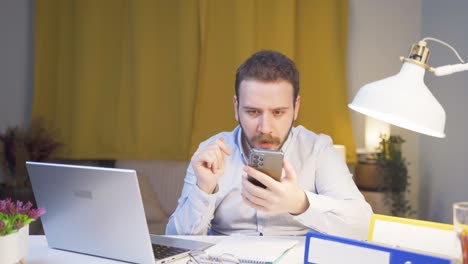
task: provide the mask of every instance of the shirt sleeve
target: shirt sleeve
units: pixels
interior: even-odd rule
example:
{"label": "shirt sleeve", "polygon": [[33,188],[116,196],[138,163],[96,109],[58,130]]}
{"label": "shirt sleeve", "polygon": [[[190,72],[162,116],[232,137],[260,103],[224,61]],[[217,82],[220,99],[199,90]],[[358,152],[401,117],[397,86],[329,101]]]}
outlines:
{"label": "shirt sleeve", "polygon": [[[319,232],[358,239],[365,240],[367,237],[372,211],[371,207],[365,200],[352,179],[352,175],[342,157],[334,148],[330,137],[325,137],[326,139],[319,143],[317,151],[314,151],[315,169],[315,186],[316,190],[304,190],[310,205],[308,209],[303,213],[293,218],[306,226]],[[307,170],[305,173],[314,173]],[[310,175],[302,175],[305,177],[310,177]]]}
{"label": "shirt sleeve", "polygon": [[210,223],[214,216],[216,198],[218,193],[216,189],[214,194],[208,194],[201,190],[196,184],[196,177],[192,168],[191,163],[187,170],[187,171],[181,196],[178,201],[178,205],[176,209],[169,219],[166,229],[166,235],[206,235],[210,227]]}

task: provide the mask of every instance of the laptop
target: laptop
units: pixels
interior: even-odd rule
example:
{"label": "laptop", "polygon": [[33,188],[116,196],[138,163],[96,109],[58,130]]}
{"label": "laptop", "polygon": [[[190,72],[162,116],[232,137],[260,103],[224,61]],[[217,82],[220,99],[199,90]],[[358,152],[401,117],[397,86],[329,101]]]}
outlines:
{"label": "laptop", "polygon": [[38,206],[45,208],[47,212],[41,218],[45,234],[49,247],[133,263],[150,263],[163,264],[186,256],[192,251],[204,250],[214,244],[172,237],[158,236],[150,236],[146,220],[142,199],[140,193],[136,171],[132,170],[35,162],[26,162],[27,169],[31,180],[33,190]]}

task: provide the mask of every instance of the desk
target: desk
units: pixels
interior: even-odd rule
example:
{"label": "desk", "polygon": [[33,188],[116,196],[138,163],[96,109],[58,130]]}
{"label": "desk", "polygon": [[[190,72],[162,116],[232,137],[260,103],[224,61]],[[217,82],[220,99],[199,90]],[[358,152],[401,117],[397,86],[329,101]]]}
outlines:
{"label": "desk", "polygon": [[[81,254],[60,250],[53,249],[48,247],[45,236],[41,236],[31,235],[29,238],[29,247],[28,254],[25,259],[27,264],[61,264],[65,263],[70,264],[80,264],[84,263],[91,264],[97,264],[124,263],[122,262]],[[287,237],[280,237],[285,238],[298,240],[300,243],[293,248],[283,257],[279,263],[288,264],[296,264],[303,263],[304,251],[305,237]],[[226,237],[220,236],[177,236],[182,238],[212,242],[218,242]],[[186,258],[170,263],[173,264],[185,264],[188,259]]]}

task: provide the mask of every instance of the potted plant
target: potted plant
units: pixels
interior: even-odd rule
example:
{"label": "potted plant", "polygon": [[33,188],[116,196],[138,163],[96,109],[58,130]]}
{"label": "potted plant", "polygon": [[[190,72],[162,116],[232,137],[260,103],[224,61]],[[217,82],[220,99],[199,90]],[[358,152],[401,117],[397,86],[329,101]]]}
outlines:
{"label": "potted plant", "polygon": [[[28,127],[19,127],[19,126],[7,128],[4,132],[0,132],[0,169],[4,177],[4,182],[2,186],[0,183],[0,199],[4,199],[9,196],[15,200],[31,201],[35,207],[36,204],[26,166],[26,161],[48,161],[52,156],[62,145],[56,138],[53,130],[46,128],[43,119],[33,119],[31,123]],[[43,230],[40,220],[35,222],[30,226],[29,230],[31,234],[42,234]]]}
{"label": "potted plant", "polygon": [[[61,145],[59,141],[55,139],[54,133],[45,127],[42,119],[34,119],[29,126],[25,128],[16,126],[16,127],[7,128],[4,133],[0,133],[0,167],[6,180],[7,191],[10,190],[17,191],[23,188],[30,189],[31,185],[25,164],[26,161],[45,161],[51,157]],[[9,196],[15,195],[17,193],[11,193]],[[25,201],[30,199],[21,199]]]}
{"label": "potted plant", "polygon": [[409,192],[409,178],[407,166],[408,164],[402,154],[402,144],[406,141],[397,135],[390,135],[392,136],[381,135],[380,138],[379,146],[375,154],[375,158],[382,176],[382,180],[380,189],[384,194],[384,201],[386,205],[390,206],[392,215],[399,216],[406,216],[414,214],[414,210],[412,209],[411,205],[406,196]]}
{"label": "potted plant", "polygon": [[46,211],[42,208],[34,209],[31,202],[24,203],[20,201],[15,202],[8,198],[4,200],[0,200],[0,263],[10,264],[19,262],[23,263],[23,258],[27,255],[29,231],[29,224],[39,218]]}

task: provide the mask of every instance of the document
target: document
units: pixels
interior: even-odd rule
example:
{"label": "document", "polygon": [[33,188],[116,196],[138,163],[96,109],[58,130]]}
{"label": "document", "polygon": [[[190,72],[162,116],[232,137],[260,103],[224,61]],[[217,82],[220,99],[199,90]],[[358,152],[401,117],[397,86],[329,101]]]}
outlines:
{"label": "document", "polygon": [[229,256],[237,258],[242,263],[249,263],[270,264],[277,263],[287,251],[295,246],[299,242],[292,239],[272,238],[261,236],[260,237],[254,236],[245,236],[233,235],[223,240],[205,251],[212,259],[219,261],[221,260],[222,256]]}

